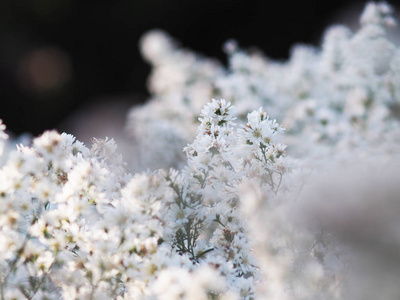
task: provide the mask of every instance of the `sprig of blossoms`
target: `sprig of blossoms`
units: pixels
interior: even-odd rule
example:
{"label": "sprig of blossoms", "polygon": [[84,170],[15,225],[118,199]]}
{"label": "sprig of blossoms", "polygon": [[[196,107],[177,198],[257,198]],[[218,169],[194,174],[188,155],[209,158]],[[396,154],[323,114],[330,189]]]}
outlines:
{"label": "sprig of blossoms", "polygon": [[[184,149],[188,157],[188,166],[180,172],[173,170],[130,175],[125,170],[121,157],[116,154],[116,146],[113,140],[95,140],[91,151],[70,135],[49,131],[33,140],[31,147],[21,146],[10,157],[7,163],[0,171],[0,187],[1,203],[0,234],[3,241],[0,289],[2,298],[17,297],[35,298],[91,299],[115,297],[125,298],[138,297],[161,297],[165,294],[175,295],[170,286],[165,287],[165,282],[177,274],[187,274],[198,280],[198,284],[188,290],[180,282],[176,288],[188,297],[219,297],[237,294],[248,300],[254,295],[254,281],[257,277],[257,263],[251,252],[245,230],[245,225],[238,210],[239,200],[235,185],[249,176],[248,171],[237,157],[240,145],[239,135],[245,132],[243,128],[235,129],[235,107],[223,99],[212,101],[203,108],[199,118],[200,123],[196,140]],[[278,123],[273,121],[260,124],[261,130],[280,131]],[[201,278],[203,272],[209,272],[215,280],[206,282]],[[275,142],[271,141],[264,148],[273,147]]]}

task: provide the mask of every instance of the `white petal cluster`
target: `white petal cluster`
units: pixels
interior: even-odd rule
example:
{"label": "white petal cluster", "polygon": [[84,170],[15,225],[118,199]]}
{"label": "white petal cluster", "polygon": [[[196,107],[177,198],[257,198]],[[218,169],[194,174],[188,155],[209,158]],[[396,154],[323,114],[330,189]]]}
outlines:
{"label": "white petal cluster", "polygon": [[[168,84],[168,92],[153,91],[153,97],[145,106],[131,110],[128,128],[138,139],[142,134],[137,131],[139,120],[146,118],[145,124],[163,124],[165,131],[157,130],[157,139],[147,139],[165,145],[162,155],[164,164],[160,167],[179,166],[182,158],[175,149],[168,153],[171,143],[183,145],[191,141],[197,127],[196,122],[200,108],[204,105],[204,99],[218,98],[226,98],[236,107],[238,118],[235,122],[245,125],[247,113],[261,107],[266,108],[270,114],[282,122],[287,129],[287,133],[283,141],[287,145],[291,155],[308,160],[318,160],[328,155],[339,157],[367,149],[381,147],[383,138],[392,144],[386,148],[398,149],[400,92],[399,77],[400,72],[399,55],[400,51],[391,31],[395,23],[391,6],[384,2],[369,2],[360,18],[360,28],[355,32],[342,25],[336,25],[328,28],[323,37],[321,47],[313,47],[305,45],[295,45],[288,61],[278,62],[265,57],[260,51],[247,53],[230,40],[225,47],[229,63],[225,69],[219,65],[211,72],[210,61],[196,54],[180,48],[163,32],[151,33],[142,40],[152,39],[169,41],[169,46],[164,48],[162,59],[151,55],[150,62],[153,66],[153,73],[158,75],[149,79],[152,84],[169,82],[174,72],[182,72],[182,61],[190,62],[185,56],[191,56],[193,60],[185,70],[185,83]],[[163,73],[159,72],[161,65],[170,68],[169,72]],[[148,149],[149,154],[155,148],[145,143],[140,144]],[[144,56],[148,57],[147,48],[143,46]],[[148,132],[143,132],[143,141],[148,136]],[[200,85],[202,92],[198,93]]]}
{"label": "white petal cluster", "polygon": [[1,248],[0,290],[2,298],[21,293],[29,298],[46,297],[50,299],[130,299],[134,298],[149,299],[207,299],[211,298],[232,299],[252,299],[255,294],[255,281],[259,280],[257,259],[253,255],[246,230],[246,223],[239,210],[240,202],[238,187],[246,178],[267,178],[262,185],[276,195],[281,189],[271,181],[279,172],[280,182],[289,169],[274,168],[275,160],[257,162],[258,174],[240,154],[247,128],[254,126],[271,138],[269,142],[246,150],[250,156],[257,157],[259,149],[272,153],[280,147],[274,142],[283,131],[275,120],[271,121],[262,110],[249,114],[249,122],[246,128],[235,128],[236,110],[228,101],[214,99],[201,110],[197,138],[184,149],[188,158],[187,166],[183,171],[162,170],[131,175],[127,172],[113,140],[93,139],[94,144],[90,150],[71,135],[48,131],[32,141],[32,146],[20,146],[16,152],[10,153],[8,161],[0,171],[0,226]]}
{"label": "white petal cluster", "polygon": [[146,34],[141,41],[141,48],[145,58],[153,66],[148,83],[148,87],[152,94],[152,99],[147,107],[137,107],[132,109],[128,116],[128,130],[136,146],[134,150],[136,159],[129,162],[135,170],[141,170],[172,167],[179,168],[183,167],[185,158],[181,150],[192,139],[197,127],[197,118],[200,111],[207,102],[212,98],[213,82],[217,77],[223,75],[223,70],[219,62],[195,54],[188,50],[179,48],[173,40],[160,30],[155,30]]}

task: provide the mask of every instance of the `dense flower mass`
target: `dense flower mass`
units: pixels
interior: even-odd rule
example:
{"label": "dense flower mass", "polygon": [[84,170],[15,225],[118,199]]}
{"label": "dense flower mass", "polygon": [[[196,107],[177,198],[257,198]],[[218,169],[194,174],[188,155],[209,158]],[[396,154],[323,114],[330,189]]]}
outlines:
{"label": "dense flower mass", "polygon": [[124,162],[113,139],[94,139],[90,149],[70,135],[47,131],[27,145],[21,145],[12,151],[4,125],[0,122],[0,299],[342,299],[397,299],[399,295],[400,266],[398,256],[400,249],[399,229],[400,129],[400,50],[386,33],[395,22],[389,4],[370,2],[360,17],[361,28],[354,33],[344,26],[334,26],[327,30],[320,50],[305,46],[296,46],[289,61],[284,63],[274,62],[259,53],[245,53],[232,40],[224,46],[230,60],[228,69],[217,62],[177,48],[171,38],[159,31],[149,33],[142,40],[143,55],[154,67],[148,86],[153,96],[147,104],[131,109],[128,124],[135,142],[132,155]]}
{"label": "dense flower mass", "polygon": [[[398,151],[399,137],[400,51],[395,41],[391,40],[392,28],[396,23],[392,16],[392,8],[386,3],[368,3],[360,18],[360,28],[355,32],[342,25],[336,25],[326,29],[321,48],[304,45],[294,45],[289,61],[283,62],[273,61],[259,52],[247,52],[239,48],[235,42],[229,41],[225,46],[229,61],[227,69],[215,61],[177,47],[170,37],[159,31],[150,32],[142,38],[142,52],[153,68],[149,82],[152,99],[144,106],[132,109],[129,115],[128,127],[139,144],[138,153],[130,163],[138,169],[143,168],[141,161],[146,161],[144,168],[155,167],[184,166],[184,159],[180,154],[180,147],[170,147],[172,143],[183,146],[191,140],[196,130],[199,110],[212,98],[227,98],[237,109],[238,123],[245,122],[247,113],[263,106],[271,115],[288,128],[284,140],[290,154],[295,157],[308,160],[313,160],[331,156],[337,157],[352,152],[365,151],[371,147],[375,149],[391,143],[394,152]],[[148,151],[141,151],[140,145]],[[152,148],[150,143],[156,143]]]}

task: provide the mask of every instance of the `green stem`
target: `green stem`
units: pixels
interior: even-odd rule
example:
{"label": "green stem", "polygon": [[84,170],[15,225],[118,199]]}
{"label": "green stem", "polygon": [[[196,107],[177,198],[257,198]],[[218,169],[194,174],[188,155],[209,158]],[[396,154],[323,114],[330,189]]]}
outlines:
{"label": "green stem", "polygon": [[209,248],[211,249],[208,249],[204,251],[199,255],[198,255],[196,259],[198,259],[205,255],[206,254],[212,251],[214,251],[214,248]]}

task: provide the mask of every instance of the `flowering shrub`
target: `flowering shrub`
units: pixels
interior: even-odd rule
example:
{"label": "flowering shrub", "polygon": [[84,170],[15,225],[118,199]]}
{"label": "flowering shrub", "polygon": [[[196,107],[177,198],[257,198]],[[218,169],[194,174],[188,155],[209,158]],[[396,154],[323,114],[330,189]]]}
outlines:
{"label": "flowering shrub", "polygon": [[[137,143],[135,155],[127,159],[138,169],[149,167],[154,169],[130,174],[112,139],[93,139],[91,150],[68,134],[48,131],[34,140],[30,146],[19,146],[16,151],[6,151],[0,172],[0,299],[350,299],[395,299],[399,294],[396,281],[400,277],[396,253],[400,250],[396,217],[399,207],[398,173],[400,68],[400,52],[386,35],[386,27],[393,24],[390,7],[384,3],[369,3],[361,17],[361,29],[353,34],[345,27],[332,27],[327,33],[321,50],[298,45],[287,63],[273,62],[258,53],[248,54],[231,41],[225,47],[230,59],[229,69],[224,69],[219,63],[177,48],[169,37],[158,31],[146,35],[142,42],[143,54],[154,66],[149,86],[153,96],[149,103],[130,112],[129,126]],[[367,262],[358,255],[366,256],[372,268],[381,271],[379,279],[368,278],[371,289],[360,286],[366,271],[357,268]],[[350,162],[362,163],[364,156],[368,162],[363,170],[347,175],[342,166],[352,169]],[[5,126],[0,122],[0,155],[6,143]],[[393,264],[393,269],[385,276],[386,265],[381,258],[382,252]],[[380,204],[391,206],[375,215],[372,210]],[[383,246],[365,251],[373,243]],[[380,286],[380,294],[374,294],[373,286]],[[289,126],[286,131],[274,118]],[[331,169],[340,170],[339,174],[329,175]],[[346,186],[353,180],[365,183]],[[367,231],[371,219],[375,230]],[[371,218],[365,217],[357,211],[365,212]]]}
{"label": "flowering shrub", "polygon": [[390,39],[388,32],[395,23],[390,6],[385,3],[369,3],[360,17],[360,29],[354,33],[343,25],[329,27],[324,36],[321,49],[299,44],[293,47],[290,59],[286,62],[276,62],[257,52],[249,53],[240,49],[233,40],[224,45],[229,59],[229,67],[225,68],[217,62],[177,47],[170,37],[159,31],[151,32],[144,36],[141,43],[143,54],[153,67],[149,82],[149,88],[153,96],[145,106],[133,108],[129,115],[128,128],[139,145],[143,145],[143,155],[136,155],[132,164],[137,168],[142,168],[141,163],[145,161],[144,168],[155,167],[183,166],[184,162],[180,149],[191,140],[196,130],[199,110],[212,98],[226,98],[236,107],[239,119],[244,122],[248,112],[263,107],[287,128],[285,142],[291,155],[302,159],[313,160],[332,155],[336,157],[355,151],[364,151],[370,147],[382,146],[382,139],[391,144],[389,148],[398,150],[399,138],[400,50]]}

